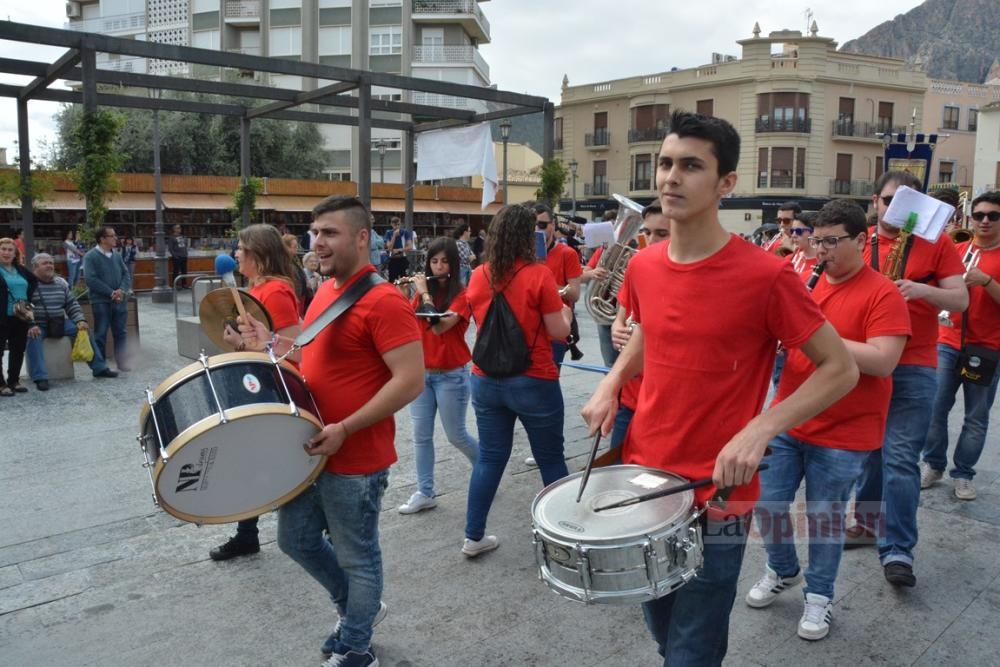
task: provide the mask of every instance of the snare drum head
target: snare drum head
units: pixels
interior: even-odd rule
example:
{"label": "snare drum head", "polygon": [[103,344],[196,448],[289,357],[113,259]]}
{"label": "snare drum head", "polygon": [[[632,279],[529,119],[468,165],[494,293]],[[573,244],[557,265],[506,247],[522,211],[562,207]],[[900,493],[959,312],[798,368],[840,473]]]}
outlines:
{"label": "snare drum head", "polygon": [[532,516],[537,529],[548,535],[574,542],[579,541],[595,544],[625,541],[681,523],[689,517],[694,501],[694,494],[691,490],[625,507],[595,513],[594,508],[686,483],[686,479],[668,472],[634,465],[621,465],[593,469],[581,502],[576,501],[583,472],[578,472],[548,486],[537,495],[532,506]]}

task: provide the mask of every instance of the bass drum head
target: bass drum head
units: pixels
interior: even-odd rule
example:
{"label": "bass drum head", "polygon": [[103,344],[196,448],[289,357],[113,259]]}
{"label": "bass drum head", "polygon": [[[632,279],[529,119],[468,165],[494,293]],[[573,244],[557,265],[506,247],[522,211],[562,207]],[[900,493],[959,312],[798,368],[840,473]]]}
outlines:
{"label": "bass drum head", "polygon": [[169,459],[166,464],[159,460],[156,465],[155,484],[161,507],[173,516],[186,521],[209,524],[232,522],[266,513],[288,502],[305,490],[324,469],[327,457],[307,455],[302,445],[322,429],[319,420],[303,410],[298,417],[291,414],[287,405],[251,405],[226,411],[228,422],[206,421],[190,429],[168,448]]}
{"label": "bass drum head", "polygon": [[578,504],[576,498],[583,472],[575,473],[548,486],[537,495],[532,505],[532,514],[537,530],[556,539],[595,545],[628,542],[640,537],[680,523],[689,517],[694,501],[694,493],[690,490],[625,507],[595,513],[594,508],[687,483],[686,479],[665,471],[634,465],[620,465],[593,469],[582,499]]}

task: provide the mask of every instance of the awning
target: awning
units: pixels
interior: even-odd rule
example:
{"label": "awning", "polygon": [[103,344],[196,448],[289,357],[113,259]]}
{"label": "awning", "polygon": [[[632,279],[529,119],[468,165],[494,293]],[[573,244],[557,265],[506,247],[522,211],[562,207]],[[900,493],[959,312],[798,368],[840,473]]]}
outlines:
{"label": "awning", "polygon": [[258,208],[267,208],[279,212],[311,212],[316,205],[326,197],[319,196],[295,196],[273,195],[267,195],[257,197],[257,204]]}
{"label": "awning", "polygon": [[[69,192],[57,191],[52,193],[48,200],[35,202],[36,208],[48,210],[77,210],[82,211],[86,208],[84,200],[80,198],[76,192]],[[7,209],[21,209],[21,202],[1,202],[0,208]]]}
{"label": "awning", "polygon": [[[163,193],[162,197],[164,208],[177,209],[208,210],[223,211],[229,209],[233,204],[233,197],[229,195],[217,194],[195,194],[173,193]],[[261,206],[259,201],[262,197],[258,197],[258,208],[269,208],[266,206]],[[148,195],[152,200],[152,194]]]}
{"label": "awning", "polygon": [[151,211],[155,210],[155,196],[151,193],[120,193],[112,197],[108,205],[108,209],[116,211],[122,210],[141,211]]}
{"label": "awning", "polygon": [[[372,199],[371,211],[376,212],[390,212],[403,214],[405,210],[405,200],[401,199]],[[413,209],[414,213],[445,213],[449,211],[444,202],[429,200],[415,200],[413,204]]]}
{"label": "awning", "polygon": [[[117,211],[125,210],[144,211],[155,210],[153,195],[148,193],[120,193],[111,197],[107,206],[108,210]],[[36,203],[37,208],[54,211],[63,210],[86,211],[86,202],[77,192],[61,191],[54,191],[48,199]],[[19,209],[21,204],[5,202],[0,204],[0,208],[11,209]]]}
{"label": "awning", "polygon": [[448,213],[455,215],[495,215],[500,209],[502,205],[498,203],[492,203],[482,210],[480,202],[447,202]]}

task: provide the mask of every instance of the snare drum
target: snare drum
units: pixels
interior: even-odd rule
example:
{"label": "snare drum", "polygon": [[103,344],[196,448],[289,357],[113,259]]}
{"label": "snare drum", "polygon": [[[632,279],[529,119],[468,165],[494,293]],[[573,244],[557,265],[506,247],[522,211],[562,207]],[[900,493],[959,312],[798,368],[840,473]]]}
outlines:
{"label": "snare drum", "polygon": [[319,413],[301,375],[290,363],[276,361],[264,353],[242,352],[205,357],[175,373],[152,391],[146,389],[146,402],[141,412],[139,441],[153,488],[153,502],[175,517],[195,523],[226,523],[256,516],[283,505],[305,490],[323,470],[327,457],[308,455],[301,446],[322,428]]}
{"label": "snare drum", "polygon": [[596,513],[594,508],[661,489],[686,483],[685,479],[671,473],[635,465],[619,465],[593,469],[581,503],[576,502],[582,472],[573,474],[548,486],[537,495],[532,504],[534,546],[540,577],[550,589],[562,596],[585,603],[622,604],[649,601],[670,594],[695,576],[702,563],[702,538],[692,490],[620,508]]}

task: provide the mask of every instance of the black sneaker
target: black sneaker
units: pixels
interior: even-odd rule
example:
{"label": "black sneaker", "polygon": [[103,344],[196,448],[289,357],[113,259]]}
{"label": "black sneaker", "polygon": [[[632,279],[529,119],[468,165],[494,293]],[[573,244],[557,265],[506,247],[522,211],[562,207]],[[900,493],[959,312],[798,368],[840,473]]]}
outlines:
{"label": "black sneaker", "polygon": [[36,388],[40,391],[48,391],[50,387],[49,386],[49,382],[46,380],[35,380]]}
{"label": "black sneaker", "polygon": [[364,652],[349,651],[345,654],[335,653],[328,658],[320,667],[379,667],[379,661],[370,648]]}
{"label": "black sneaker", "polygon": [[105,368],[104,370],[94,373],[94,377],[105,378],[114,378],[118,377],[119,373],[115,371],[110,368]]}
{"label": "black sneaker", "polygon": [[916,582],[916,578],[912,570],[912,566],[906,563],[898,561],[888,563],[884,567],[884,575],[886,580],[895,586],[914,587]]}
{"label": "black sneaker", "polygon": [[260,551],[260,546],[258,542],[251,543],[243,541],[234,537],[229,539],[226,543],[215,548],[210,551],[210,558],[215,561],[222,561],[241,556],[256,554]]}
{"label": "black sneaker", "polygon": [[[340,637],[343,624],[343,618],[341,617],[335,626],[333,631],[321,648],[322,655],[329,657],[336,651]],[[372,629],[384,620],[388,612],[388,607],[384,602],[380,602],[380,607],[372,623]]]}

